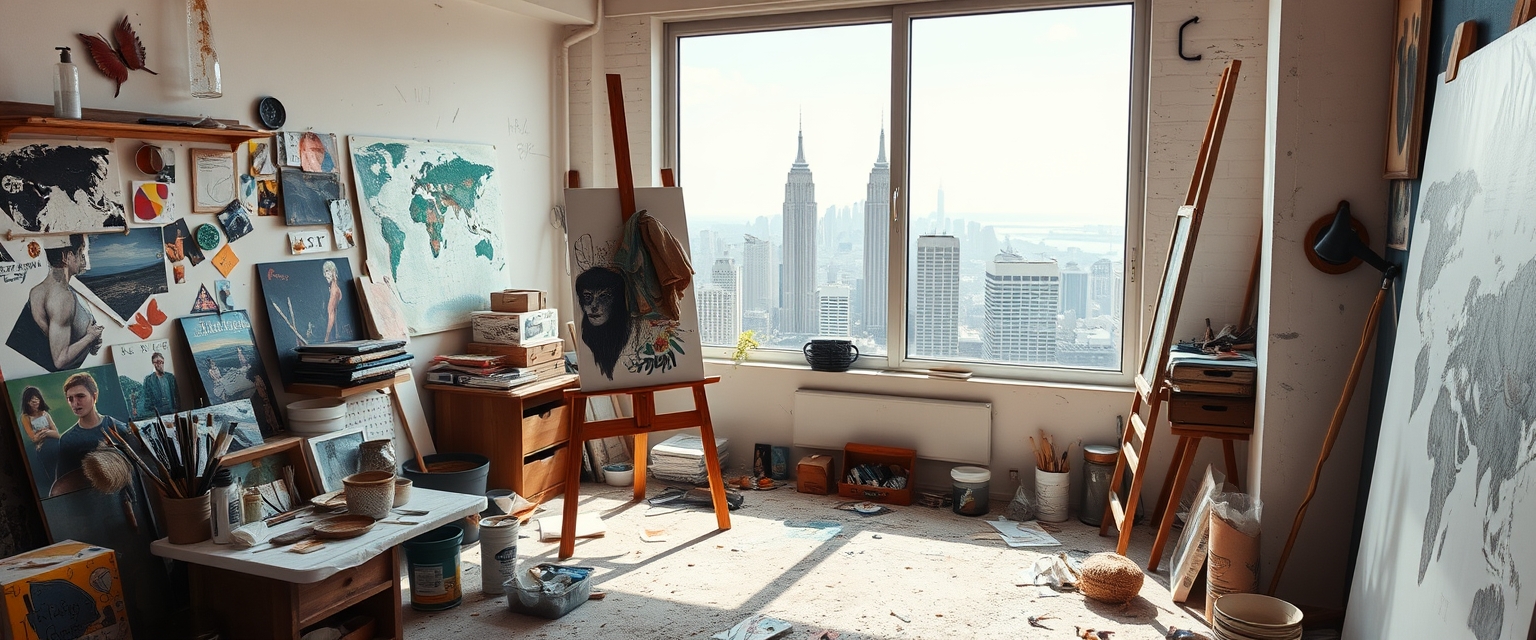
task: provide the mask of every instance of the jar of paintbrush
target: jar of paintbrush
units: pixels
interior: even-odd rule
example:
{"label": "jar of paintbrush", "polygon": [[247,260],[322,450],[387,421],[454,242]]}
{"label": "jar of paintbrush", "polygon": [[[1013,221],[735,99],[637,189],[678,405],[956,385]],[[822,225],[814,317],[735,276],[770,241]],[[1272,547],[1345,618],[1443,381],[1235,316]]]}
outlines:
{"label": "jar of paintbrush", "polygon": [[[192,544],[210,539],[213,535],[210,495],[219,471],[228,472],[219,468],[219,459],[227,452],[233,440],[234,422],[217,427],[209,416],[177,415],[150,420],[142,427],[131,424],[125,428],[103,430],[112,448],[100,450],[109,470],[127,460],[157,490],[168,540],[171,544]],[[238,496],[235,501],[238,515]]]}
{"label": "jar of paintbrush", "polygon": [[1068,443],[1065,450],[1058,450],[1054,444],[1053,437],[1047,436],[1042,429],[1039,445],[1031,436],[1030,441],[1036,457],[1035,475],[1037,508],[1036,517],[1041,522],[1062,522],[1068,520],[1069,504],[1070,450],[1072,445]]}

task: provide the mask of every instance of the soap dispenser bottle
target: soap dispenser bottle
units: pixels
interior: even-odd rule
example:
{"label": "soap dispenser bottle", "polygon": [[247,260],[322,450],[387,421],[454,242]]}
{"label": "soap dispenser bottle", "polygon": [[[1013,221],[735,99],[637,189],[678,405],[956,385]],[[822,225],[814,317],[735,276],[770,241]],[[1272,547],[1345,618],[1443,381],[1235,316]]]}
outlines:
{"label": "soap dispenser bottle", "polygon": [[54,107],[54,118],[78,119],[82,117],[79,89],[79,81],[77,68],[71,61],[70,47],[55,47],[60,53],[60,61],[56,66],[53,83]]}

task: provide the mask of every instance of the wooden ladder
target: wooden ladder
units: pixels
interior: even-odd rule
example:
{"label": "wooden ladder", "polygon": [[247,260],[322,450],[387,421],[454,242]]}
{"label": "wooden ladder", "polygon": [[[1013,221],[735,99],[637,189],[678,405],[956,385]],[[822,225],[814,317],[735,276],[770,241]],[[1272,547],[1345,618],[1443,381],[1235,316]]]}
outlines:
{"label": "wooden ladder", "polygon": [[[1140,496],[1150,456],[1155,426],[1169,393],[1166,371],[1173,338],[1174,323],[1177,319],[1196,241],[1242,61],[1233,59],[1221,73],[1214,103],[1185,200],[1178,212],[1157,306],[1140,369],[1135,378],[1135,393],[1110,482],[1100,534],[1107,536],[1112,525],[1120,532],[1116,552],[1124,556],[1129,545],[1135,508]],[[1123,500],[1119,493],[1123,475],[1128,469],[1131,474],[1130,490]]]}

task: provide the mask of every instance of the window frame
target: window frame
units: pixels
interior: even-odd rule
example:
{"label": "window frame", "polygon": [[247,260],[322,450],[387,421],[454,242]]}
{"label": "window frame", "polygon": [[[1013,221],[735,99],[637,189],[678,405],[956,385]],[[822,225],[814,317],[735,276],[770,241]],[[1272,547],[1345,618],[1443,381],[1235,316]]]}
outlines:
{"label": "window frame", "polygon": [[[891,183],[888,264],[903,266],[889,270],[886,356],[861,357],[854,368],[917,373],[939,365],[961,366],[979,377],[1042,383],[1081,384],[1130,387],[1143,351],[1140,257],[1145,219],[1147,89],[1151,0],[943,0],[845,9],[803,10],[792,13],[674,21],[664,24],[662,153],[667,165],[674,168],[678,185],[686,186],[685,169],[679,162],[679,41],[686,37],[779,30],[884,23],[891,24],[891,94],[889,133]],[[1058,8],[1131,5],[1132,20],[1127,153],[1124,264],[1120,366],[1118,370],[1099,370],[1057,366],[924,358],[907,356],[907,336],[910,207],[906,196],[910,185],[908,160],[910,123],[911,39],[913,21],[918,19]],[[805,365],[803,355],[791,350],[766,348],[753,351],[752,361],[775,364]],[[710,359],[730,359],[732,348],[703,346],[703,354]]]}

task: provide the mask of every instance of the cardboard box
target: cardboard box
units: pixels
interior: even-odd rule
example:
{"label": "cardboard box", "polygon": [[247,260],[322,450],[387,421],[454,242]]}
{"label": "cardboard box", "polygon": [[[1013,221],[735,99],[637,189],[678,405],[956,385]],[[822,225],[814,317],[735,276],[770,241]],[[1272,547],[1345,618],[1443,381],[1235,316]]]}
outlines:
{"label": "cardboard box", "polygon": [[467,353],[476,354],[487,354],[507,356],[514,367],[533,367],[562,359],[563,340],[555,339],[549,341],[526,345],[508,345],[473,342],[468,344]]}
{"label": "cardboard box", "polygon": [[531,367],[534,371],[536,375],[536,379],[545,380],[566,374],[565,363],[562,358],[561,360],[547,362]]}
{"label": "cardboard box", "polygon": [[916,457],[916,451],[911,449],[852,443],[848,443],[845,447],[843,472],[845,476],[861,465],[874,464],[886,469],[890,474],[904,476],[906,481],[903,487],[898,488],[847,482],[838,482],[838,495],[852,499],[898,505],[911,505],[914,493],[913,481]]}
{"label": "cardboard box", "polygon": [[545,308],[545,292],[538,290],[510,289],[491,293],[491,310],[499,312],[524,312],[541,310]]}
{"label": "cardboard box", "polygon": [[0,597],[4,600],[0,613],[0,627],[6,640],[66,639],[83,637],[131,639],[119,572],[114,552],[106,548],[73,541],[65,541],[0,560]]}
{"label": "cardboard box", "polygon": [[475,312],[471,314],[472,342],[525,346],[557,339],[559,330],[558,315],[556,309],[545,309],[535,311],[516,313],[489,311]]}
{"label": "cardboard box", "polygon": [[829,494],[836,483],[832,457],[825,455],[812,455],[801,459],[797,466],[797,492],[822,495]]}

